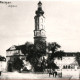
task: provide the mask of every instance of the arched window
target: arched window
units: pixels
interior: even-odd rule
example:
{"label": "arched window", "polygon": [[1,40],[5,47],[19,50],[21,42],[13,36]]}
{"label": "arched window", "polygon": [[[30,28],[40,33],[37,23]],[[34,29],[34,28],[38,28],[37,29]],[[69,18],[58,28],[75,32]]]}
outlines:
{"label": "arched window", "polygon": [[66,68],[64,64],[63,69],[67,69]]}
{"label": "arched window", "polygon": [[73,66],[71,64],[70,68],[73,69]]}
{"label": "arched window", "polygon": [[69,64],[68,69],[70,69],[70,65]]}
{"label": "arched window", "polygon": [[66,64],[65,69],[67,69],[67,65]]}

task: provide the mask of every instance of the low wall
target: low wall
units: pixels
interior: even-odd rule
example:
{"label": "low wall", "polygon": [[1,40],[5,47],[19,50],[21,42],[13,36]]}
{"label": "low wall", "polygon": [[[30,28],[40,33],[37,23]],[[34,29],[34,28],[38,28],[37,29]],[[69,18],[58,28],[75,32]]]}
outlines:
{"label": "low wall", "polygon": [[79,75],[80,75],[79,71],[80,71],[79,69],[75,70],[76,69],[62,69],[62,77],[66,78],[64,77],[70,77],[72,79],[79,79]]}

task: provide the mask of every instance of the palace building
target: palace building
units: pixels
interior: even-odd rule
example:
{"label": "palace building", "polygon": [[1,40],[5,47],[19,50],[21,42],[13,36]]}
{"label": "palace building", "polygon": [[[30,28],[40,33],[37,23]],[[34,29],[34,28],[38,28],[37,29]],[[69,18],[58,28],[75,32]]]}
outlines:
{"label": "palace building", "polygon": [[[45,21],[44,12],[42,8],[42,4],[39,0],[38,7],[38,9],[36,10],[34,19],[35,21],[34,38],[34,44],[36,48],[36,49],[40,50],[44,49],[42,50],[46,52],[46,36],[45,25]],[[60,69],[56,69],[56,71],[62,73],[63,76],[73,76],[77,77],[80,75],[77,75],[78,74],[80,69],[79,70],[79,66],[75,58],[76,54],[77,53],[65,53],[65,56],[62,57],[62,59],[58,59],[57,56],[54,60],[54,62],[59,68]],[[24,54],[23,55],[23,51],[22,51],[25,45],[21,45],[17,46],[15,45],[6,50],[6,55],[7,65],[10,66],[8,65],[12,66],[12,62],[14,61],[16,56],[17,56],[21,59],[24,59],[25,61],[26,58]],[[71,73],[76,73],[76,76],[75,74],[73,74]]]}

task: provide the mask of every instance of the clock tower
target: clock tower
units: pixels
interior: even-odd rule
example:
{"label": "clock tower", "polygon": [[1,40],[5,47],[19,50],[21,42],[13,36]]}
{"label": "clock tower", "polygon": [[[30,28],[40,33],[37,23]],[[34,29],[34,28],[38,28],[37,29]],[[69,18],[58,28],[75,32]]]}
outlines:
{"label": "clock tower", "polygon": [[42,49],[46,49],[46,36],[45,31],[46,33],[45,28],[45,22],[44,11],[42,9],[42,4],[39,0],[38,7],[38,8],[36,12],[34,13],[36,14],[34,18],[35,22],[35,26],[34,35],[34,44],[36,47],[36,48],[41,50]]}

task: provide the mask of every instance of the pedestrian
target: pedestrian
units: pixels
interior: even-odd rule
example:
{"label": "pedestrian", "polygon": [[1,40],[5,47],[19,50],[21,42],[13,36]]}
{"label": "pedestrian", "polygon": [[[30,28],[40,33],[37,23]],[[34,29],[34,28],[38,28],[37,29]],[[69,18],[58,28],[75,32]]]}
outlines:
{"label": "pedestrian", "polygon": [[55,78],[57,76],[57,72],[55,70]]}
{"label": "pedestrian", "polygon": [[0,77],[1,75],[1,70],[0,72]]}

